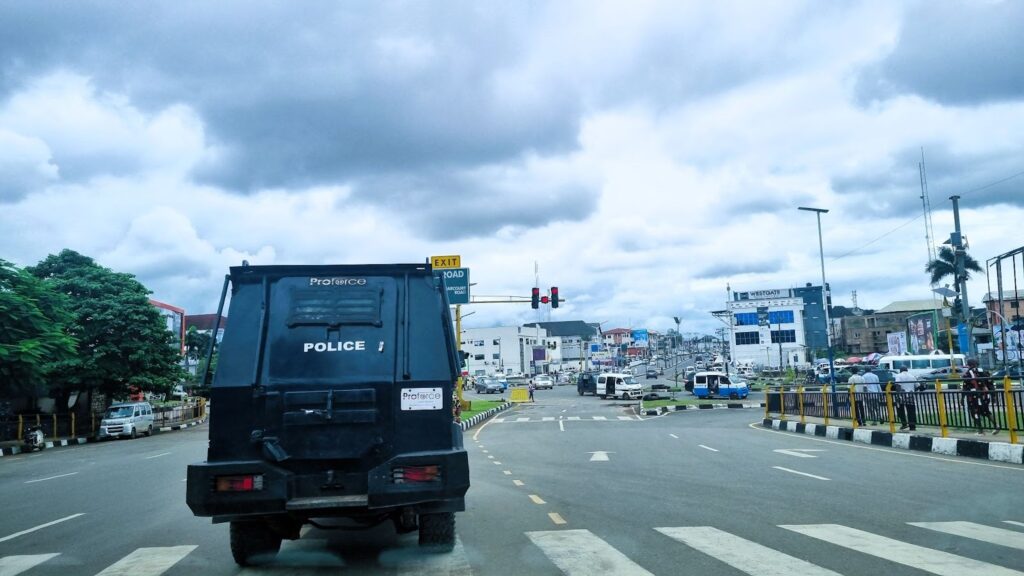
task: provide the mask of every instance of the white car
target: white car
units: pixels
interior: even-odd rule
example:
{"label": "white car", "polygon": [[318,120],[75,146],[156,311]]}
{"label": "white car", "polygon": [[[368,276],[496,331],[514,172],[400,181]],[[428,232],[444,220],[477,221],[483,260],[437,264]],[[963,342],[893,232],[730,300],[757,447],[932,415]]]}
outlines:
{"label": "white car", "polygon": [[552,377],[545,375],[539,375],[534,378],[534,383],[535,389],[540,389],[544,388],[549,389],[553,389],[554,383]]}

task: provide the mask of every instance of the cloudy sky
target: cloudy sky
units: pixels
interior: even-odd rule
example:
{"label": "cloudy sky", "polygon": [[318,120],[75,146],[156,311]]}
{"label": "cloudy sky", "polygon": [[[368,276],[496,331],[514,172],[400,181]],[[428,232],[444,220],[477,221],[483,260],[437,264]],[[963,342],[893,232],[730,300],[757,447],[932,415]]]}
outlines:
{"label": "cloudy sky", "polygon": [[[541,286],[557,285],[567,302],[550,317],[666,329],[681,315],[684,332],[713,330],[718,324],[707,311],[723,307],[727,284],[739,291],[820,283],[815,217],[796,206],[822,206],[826,265],[836,304],[849,305],[853,289],[862,308],[879,308],[897,299],[929,298],[918,164],[924,149],[937,241],[952,231],[951,194],[962,194],[962,223],[974,257],[981,261],[1024,244],[1024,2],[654,2],[350,2],[186,1],[133,3],[8,0],[0,5],[0,257],[25,266],[68,247],[119,271],[134,273],[161,299],[198,313],[214,311],[225,268],[247,258],[252,264],[420,262],[431,254],[461,254],[480,295],[528,295],[538,263]],[[466,324],[481,326],[543,319],[525,306],[478,305]],[[983,275],[971,285],[971,300],[979,300],[986,284]]]}

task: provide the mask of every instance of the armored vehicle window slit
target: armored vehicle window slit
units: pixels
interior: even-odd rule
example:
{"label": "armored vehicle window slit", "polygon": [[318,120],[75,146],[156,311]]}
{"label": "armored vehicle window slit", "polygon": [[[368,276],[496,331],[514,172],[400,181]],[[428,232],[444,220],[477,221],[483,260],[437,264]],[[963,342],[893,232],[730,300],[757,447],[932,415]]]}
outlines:
{"label": "armored vehicle window slit", "polygon": [[332,290],[296,290],[292,293],[287,326],[291,328],[298,326],[325,326],[329,328],[337,328],[343,325],[369,325],[377,327],[382,326],[381,317],[381,307],[382,293],[381,289],[365,288],[345,288]]}

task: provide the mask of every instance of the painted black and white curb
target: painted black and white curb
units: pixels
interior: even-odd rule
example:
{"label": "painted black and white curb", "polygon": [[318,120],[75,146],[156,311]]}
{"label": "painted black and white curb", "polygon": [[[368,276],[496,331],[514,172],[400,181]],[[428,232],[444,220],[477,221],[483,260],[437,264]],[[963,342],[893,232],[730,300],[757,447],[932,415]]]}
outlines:
{"label": "painted black and white curb", "polygon": [[464,432],[477,424],[499,413],[512,407],[514,403],[508,402],[506,403],[478,414],[460,423],[461,428]]}
{"label": "painted black and white curb", "polygon": [[713,403],[711,404],[681,405],[675,405],[670,407],[664,406],[653,408],[645,409],[641,411],[642,415],[647,416],[656,416],[665,414],[671,412],[689,410],[728,409],[741,409],[762,408],[766,407],[764,403]]}
{"label": "painted black and white curb", "polygon": [[[91,443],[99,441],[96,437],[77,437],[50,441],[46,441],[44,445],[46,449]],[[157,428],[153,432],[167,432],[179,430],[195,426],[203,423],[207,420],[204,418],[195,421],[178,425]],[[21,446],[14,446],[12,447],[0,447],[0,456],[11,456],[23,453],[24,451]]]}
{"label": "painted black and white curb", "polygon": [[794,421],[765,418],[762,422],[763,427],[783,431],[787,431],[838,440],[845,440],[880,446],[949,455],[970,457],[1019,464],[1024,463],[1024,445],[957,438],[944,438],[908,433],[892,433],[884,431],[852,428],[819,424],[803,424]]}

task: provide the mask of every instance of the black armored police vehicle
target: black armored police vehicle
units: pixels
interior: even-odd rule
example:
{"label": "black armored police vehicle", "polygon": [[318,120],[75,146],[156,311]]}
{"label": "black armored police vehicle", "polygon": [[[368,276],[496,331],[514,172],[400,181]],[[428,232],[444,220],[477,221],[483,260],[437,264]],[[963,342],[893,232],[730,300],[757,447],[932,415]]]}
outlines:
{"label": "black armored police vehicle", "polygon": [[226,278],[220,306],[231,286],[229,314],[211,390],[211,413],[207,461],[188,466],[186,502],[195,515],[212,517],[214,523],[230,522],[230,548],[237,564],[250,565],[271,560],[284,539],[297,539],[304,524],[368,528],[390,519],[399,532],[419,531],[419,543],[433,550],[450,551],[455,543],[454,513],[465,509],[464,497],[469,485],[468,461],[460,428],[453,418],[453,390],[460,369],[445,289],[428,264],[396,265],[254,266],[233,267]]}

